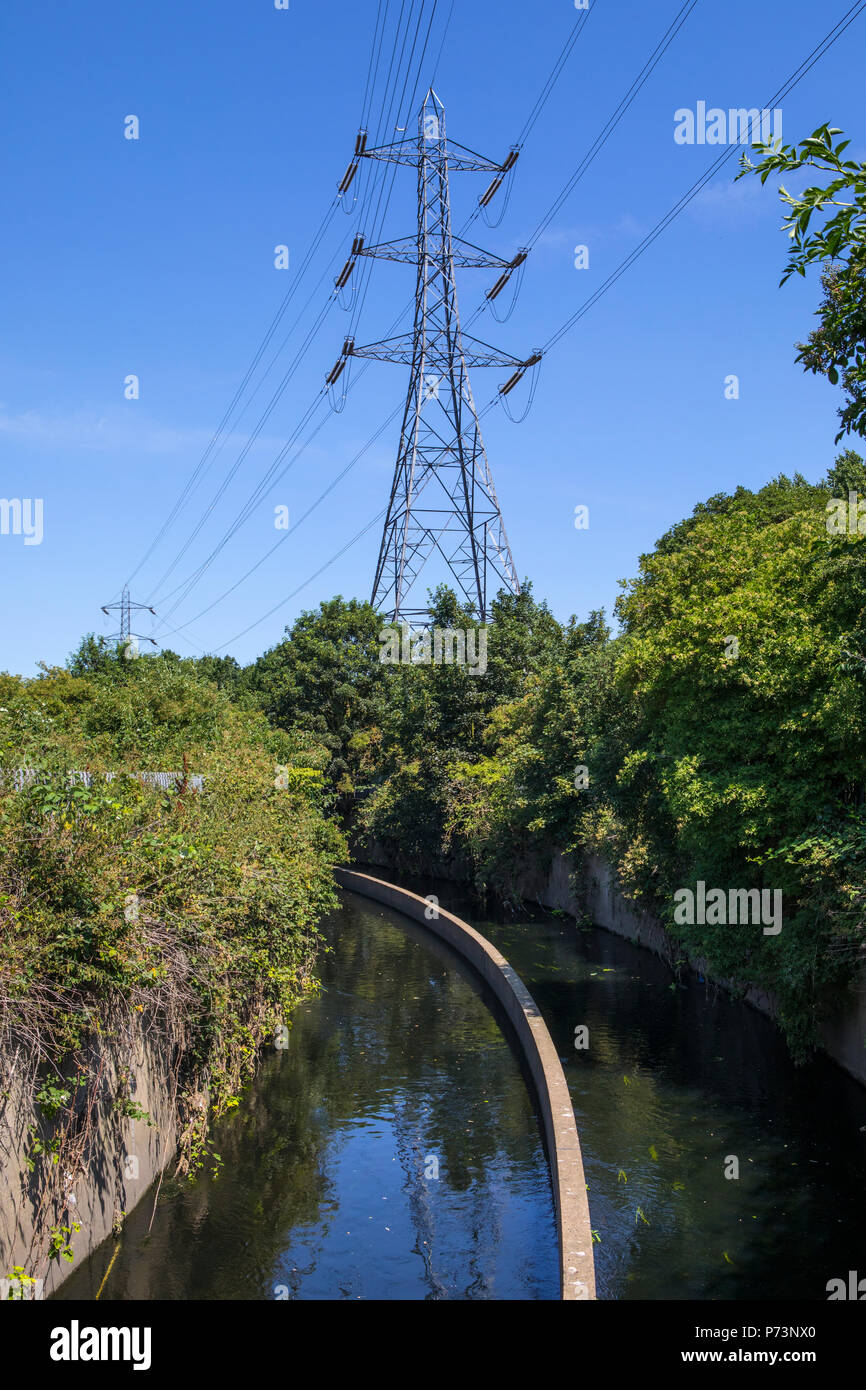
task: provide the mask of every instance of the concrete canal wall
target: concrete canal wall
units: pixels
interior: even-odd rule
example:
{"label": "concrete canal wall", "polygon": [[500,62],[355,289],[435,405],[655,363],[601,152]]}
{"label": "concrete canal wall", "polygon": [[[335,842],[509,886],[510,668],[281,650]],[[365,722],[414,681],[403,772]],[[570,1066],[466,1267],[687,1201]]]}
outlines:
{"label": "concrete canal wall", "polygon": [[[556,852],[543,861],[540,856],[526,856],[514,878],[514,892],[525,900],[552,910],[561,910],[576,918],[588,917],[592,923],[643,946],[671,964],[675,959],[687,958],[689,968],[711,983],[735,993],[741,992],[736,982],[713,975],[703,959],[689,957],[684,947],[671,939],[660,919],[629,902],[617,887],[611,866],[599,856],[591,854],[579,856]],[[825,1053],[859,1082],[866,1084],[866,970],[862,970],[845,997],[834,1001],[834,1014],[819,1028]],[[410,872],[410,865],[393,863],[385,847],[373,840],[359,840],[356,857],[369,864]],[[457,859],[450,863],[437,863],[430,875],[464,885],[472,883],[471,865]],[[777,1011],[773,997],[752,986],[744,991],[746,1001],[772,1019]]]}
{"label": "concrete canal wall", "polygon": [[[90,1074],[101,1074],[100,1098],[91,1114],[92,1132],[81,1170],[71,1174],[59,1173],[61,1204],[59,1212],[53,1200],[47,1207],[49,1227],[81,1225],[69,1238],[75,1260],[50,1259],[34,1240],[34,1229],[40,1217],[44,1192],[40,1179],[45,1159],[38,1159],[32,1172],[25,1161],[32,1144],[30,1128],[36,1118],[14,1066],[0,1108],[0,1278],[8,1276],[14,1266],[21,1266],[29,1276],[43,1280],[42,1293],[47,1298],[141,1200],[152,1182],[172,1159],[177,1147],[173,1100],[167,1078],[169,1073],[161,1050],[141,1030],[121,1059],[112,1044],[94,1045]],[[150,1122],[118,1117],[111,1103],[119,1088],[121,1069],[132,1101],[149,1115]]]}
{"label": "concrete canal wall", "polygon": [[351,870],[336,869],[336,878],[344,887],[401,912],[439,936],[471,964],[493,990],[511,1021],[533,1079],[542,1115],[552,1179],[560,1250],[560,1287],[562,1300],[595,1299],[595,1276],[589,1208],[580,1145],[569,1092],[558,1055],[541,1014],[519,976],[495,947],[466,922],[439,907],[433,909],[425,898],[377,878]]}
{"label": "concrete canal wall", "polygon": [[[528,873],[520,886],[524,896],[552,909],[559,909],[576,916],[586,914],[594,923],[649,949],[667,961],[688,955],[685,949],[672,941],[661,922],[651,914],[640,910],[626,900],[617,887],[609,864],[598,856],[586,854],[580,862],[565,854],[556,854],[548,870]],[[859,1082],[866,1084],[866,974],[862,970],[845,998],[835,1000],[836,1012],[820,1029],[823,1050]],[[748,988],[744,995],[746,1001],[772,1019],[777,1014],[776,1004],[772,996],[757,988]],[[733,992],[737,983],[712,975],[701,958],[689,958],[689,967],[710,981]]]}

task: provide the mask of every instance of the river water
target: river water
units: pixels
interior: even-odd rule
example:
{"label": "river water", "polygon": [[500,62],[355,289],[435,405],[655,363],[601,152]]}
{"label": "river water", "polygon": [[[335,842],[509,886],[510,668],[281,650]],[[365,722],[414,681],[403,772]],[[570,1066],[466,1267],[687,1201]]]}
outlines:
{"label": "river water", "polygon": [[[557,1249],[550,1186],[535,1106],[498,1007],[457,958],[424,930],[385,909],[346,893],[342,909],[325,925],[334,950],[321,961],[322,994],[297,1010],[287,1051],[267,1058],[237,1110],[216,1128],[223,1172],[190,1185],[165,1182],[150,1230],[153,1193],[128,1218],[118,1254],[109,1240],[64,1285],[56,1297],[92,1299],[115,1255],[101,1298],[131,1298],[557,1298]],[[824,1057],[795,1069],[775,1028],[762,1015],[693,978],[681,986],[652,954],[611,934],[561,918],[482,921],[449,885],[414,884],[471,920],[514,964],[545,1016],[571,1087],[588,1184],[599,1297],[609,1299],[827,1299],[826,1282],[866,1268],[864,1172],[866,1161],[866,1091]]]}
{"label": "river water", "polygon": [[[533,1101],[499,1006],[459,957],[430,933],[386,909],[349,894],[323,929],[333,949],[318,961],[322,992],[296,1009],[286,1049],[267,1057],[237,1109],[216,1127],[215,1147],[224,1162],[219,1177],[200,1176],[194,1184],[164,1182],[150,1232],[155,1186],[129,1217],[101,1299],[553,1299],[559,1294],[556,1231],[547,1162]],[[58,1299],[93,1299],[115,1250],[108,1240],[60,1288]]]}

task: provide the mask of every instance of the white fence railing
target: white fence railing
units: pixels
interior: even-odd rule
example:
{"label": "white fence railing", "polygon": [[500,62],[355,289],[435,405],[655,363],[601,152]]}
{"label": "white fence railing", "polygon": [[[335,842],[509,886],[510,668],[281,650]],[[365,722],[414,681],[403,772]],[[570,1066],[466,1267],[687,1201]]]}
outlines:
{"label": "white fence railing", "polygon": [[[41,776],[46,776],[38,769],[28,768],[0,769],[0,786],[5,785],[9,782],[18,790],[34,785]],[[183,774],[175,772],[145,772],[127,774],[148,785],[168,790],[183,780]],[[71,770],[68,775],[70,784],[81,783],[89,787],[93,785],[94,775],[87,771]],[[204,780],[202,775],[190,774],[186,778],[187,786],[197,791],[203,791]],[[109,781],[122,774],[108,772],[95,775]]]}

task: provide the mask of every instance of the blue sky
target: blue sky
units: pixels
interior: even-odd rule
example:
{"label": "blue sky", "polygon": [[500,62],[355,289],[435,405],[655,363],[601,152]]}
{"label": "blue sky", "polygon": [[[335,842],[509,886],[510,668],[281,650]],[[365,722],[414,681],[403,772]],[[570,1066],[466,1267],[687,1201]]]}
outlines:
{"label": "blue sky", "polygon": [[[282,12],[269,0],[151,0],[147,6],[36,6],[9,0],[2,21],[2,179],[5,209],[0,230],[0,495],[44,500],[43,542],[0,534],[3,615],[0,668],[32,675],[37,662],[61,663],[85,631],[112,632],[101,611],[138,566],[202,455],[317,232],[355,144],[377,11],[376,0],[295,0]],[[797,469],[817,480],[833,461],[839,393],[796,366],[794,343],[808,333],[820,294],[817,279],[778,284],[786,250],[776,190],[751,179],[732,184],[735,160],[542,362],[532,414],[516,426],[496,407],[482,425],[516,565],[561,618],[611,604],[644,550],[707,495]],[[378,525],[287,603],[281,603],[385,506],[398,438],[394,424],[246,582],[197,618],[275,544],[274,506],[284,505],[295,523],[403,399],[407,369],[374,362],[282,479],[261,500],[174,614],[168,592],[207,556],[289,438],[339,353],[350,315],[332,305],[259,436],[166,583],[158,584],[209,505],[319,313],[359,223],[337,210],[262,364],[263,369],[300,313],[300,323],[173,526],[133,579],[133,597],[158,609],[141,627],[183,654],[224,649],[246,662],[279,639],[285,624],[332,593],[369,597],[380,534]],[[500,325],[487,314],[472,331],[521,358],[550,337],[705,169],[717,150],[674,143],[674,112],[683,106],[762,107],[849,6],[700,0],[635,103],[530,257],[513,316]],[[426,88],[441,44],[436,82],[452,138],[501,160],[518,135],[578,15],[570,0],[456,0],[438,0],[420,82]],[[534,229],[680,8],[679,1],[597,0],[558,83],[524,146],[501,226],[474,225],[472,240],[509,257]],[[797,141],[825,120],[846,129],[855,157],[866,158],[863,88],[864,17],[783,102],[785,141]],[[413,294],[411,267],[375,262],[359,320],[359,342],[378,340]],[[414,231],[415,191],[411,170],[397,171],[381,240]],[[467,217],[486,182],[484,175],[453,175],[454,225]],[[494,276],[474,270],[460,272],[460,308],[467,319]],[[492,369],[474,374],[475,399],[486,403],[505,375]],[[389,53],[400,3],[390,0],[385,50]],[[140,140],[124,139],[124,118],[139,116]],[[289,246],[289,270],[274,268],[274,246]],[[589,246],[589,269],[574,269],[575,245]],[[574,529],[575,506],[589,506],[589,530]],[[740,399],[724,399],[727,375],[739,376]],[[124,399],[128,375],[140,377],[140,399]],[[422,35],[434,8],[425,0]],[[383,66],[373,103],[380,110]]]}

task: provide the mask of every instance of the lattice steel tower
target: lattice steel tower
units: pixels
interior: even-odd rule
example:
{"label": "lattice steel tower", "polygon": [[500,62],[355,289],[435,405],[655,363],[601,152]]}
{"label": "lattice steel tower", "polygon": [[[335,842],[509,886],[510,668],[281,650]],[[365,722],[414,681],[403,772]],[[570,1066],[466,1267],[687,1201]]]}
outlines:
{"label": "lattice steel tower", "polygon": [[490,601],[501,586],[519,593],[518,581],[481,434],[468,369],[489,366],[517,368],[506,391],[529,365],[461,332],[454,267],[498,268],[503,274],[488,296],[494,298],[526,253],[508,262],[452,235],[448,171],[487,171],[496,175],[481,204],[494,193],[518,155],[513,150],[504,164],[495,163],[458,144],[446,142],[444,107],[431,88],[419,115],[418,135],[368,150],[363,132],[356,147],[356,160],[362,157],[416,167],[418,186],[418,234],[368,247],[357,237],[349,261],[337,283],[345,283],[356,256],[383,258],[417,266],[414,332],[360,347],[350,337],[327,381],[334,382],[350,356],[397,362],[411,367],[396,464],[373,587],[372,603],[393,621],[427,618],[426,607],[407,608],[408,597],[427,562],[438,552],[451,574],[459,600],[483,622],[488,618]]}
{"label": "lattice steel tower", "polygon": [[111,635],[108,640],[120,643],[126,657],[138,655],[138,641],[147,641],[157,646],[153,638],[132,631],[132,612],[147,611],[155,616],[155,608],[132,601],[128,585],[124,585],[120,601],[103,606],[101,611],[108,615],[114,610],[120,613],[120,631]]}

